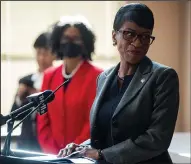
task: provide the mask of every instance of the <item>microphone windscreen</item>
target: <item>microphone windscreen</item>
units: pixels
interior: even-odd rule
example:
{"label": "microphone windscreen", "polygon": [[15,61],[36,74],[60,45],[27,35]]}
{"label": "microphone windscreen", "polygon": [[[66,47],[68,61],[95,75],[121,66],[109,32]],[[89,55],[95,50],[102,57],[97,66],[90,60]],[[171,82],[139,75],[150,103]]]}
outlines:
{"label": "microphone windscreen", "polygon": [[[55,97],[55,94],[52,94],[54,92],[50,90],[46,90],[43,92],[43,95],[44,95],[44,101],[49,95],[51,95],[47,100],[46,103],[48,103],[54,100]],[[51,94],[52,94],[52,95]]]}

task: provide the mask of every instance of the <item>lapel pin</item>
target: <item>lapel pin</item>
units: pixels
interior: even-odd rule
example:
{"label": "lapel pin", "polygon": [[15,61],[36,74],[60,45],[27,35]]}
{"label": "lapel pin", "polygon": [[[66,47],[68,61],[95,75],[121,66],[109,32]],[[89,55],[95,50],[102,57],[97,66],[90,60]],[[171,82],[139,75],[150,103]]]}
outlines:
{"label": "lapel pin", "polygon": [[142,80],[141,78],[141,83],[144,83],[145,81],[144,77]]}

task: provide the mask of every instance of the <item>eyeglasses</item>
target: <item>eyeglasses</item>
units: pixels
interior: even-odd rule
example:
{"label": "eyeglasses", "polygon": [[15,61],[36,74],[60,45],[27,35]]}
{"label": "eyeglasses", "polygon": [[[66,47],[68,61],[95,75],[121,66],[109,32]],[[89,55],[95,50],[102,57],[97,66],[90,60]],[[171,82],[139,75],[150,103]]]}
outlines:
{"label": "eyeglasses", "polygon": [[119,30],[119,31],[117,32],[122,33],[123,39],[129,42],[134,42],[138,37],[142,45],[151,45],[155,39],[155,37],[148,34],[137,34],[136,32],[132,31]]}

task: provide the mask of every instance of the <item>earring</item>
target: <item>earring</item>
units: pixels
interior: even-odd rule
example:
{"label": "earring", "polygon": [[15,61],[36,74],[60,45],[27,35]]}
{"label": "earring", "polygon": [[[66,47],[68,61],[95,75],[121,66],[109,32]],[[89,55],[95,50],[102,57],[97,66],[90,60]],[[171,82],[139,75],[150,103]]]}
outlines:
{"label": "earring", "polygon": [[117,42],[115,41],[113,41],[113,46],[117,45]]}

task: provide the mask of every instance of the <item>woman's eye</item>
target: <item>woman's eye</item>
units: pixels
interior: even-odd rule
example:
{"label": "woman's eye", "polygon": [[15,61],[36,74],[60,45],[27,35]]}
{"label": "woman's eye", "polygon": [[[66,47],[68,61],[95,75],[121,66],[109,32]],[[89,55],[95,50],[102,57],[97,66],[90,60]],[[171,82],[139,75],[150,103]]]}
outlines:
{"label": "woman's eye", "polygon": [[150,39],[150,36],[148,35],[144,35],[143,34],[142,39],[146,40]]}
{"label": "woman's eye", "polygon": [[130,36],[133,36],[133,33],[132,32],[128,32],[129,37]]}
{"label": "woman's eye", "polygon": [[136,34],[132,32],[128,31],[127,32],[126,30],[125,35],[134,37]]}

